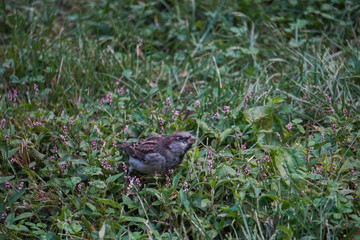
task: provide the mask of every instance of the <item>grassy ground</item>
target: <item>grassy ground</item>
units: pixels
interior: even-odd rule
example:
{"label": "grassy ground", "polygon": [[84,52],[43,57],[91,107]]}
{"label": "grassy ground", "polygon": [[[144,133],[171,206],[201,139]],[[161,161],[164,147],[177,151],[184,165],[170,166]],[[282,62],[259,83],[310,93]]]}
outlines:
{"label": "grassy ground", "polygon": [[[360,213],[359,189],[360,151],[360,79],[359,27],[360,5],[356,0],[262,1],[83,1],[3,1],[0,5],[0,215],[0,239],[264,239],[359,239]],[[198,139],[180,167],[165,175],[127,178],[128,157],[119,146],[130,137],[141,139],[160,134],[167,135],[179,130],[192,132]]]}

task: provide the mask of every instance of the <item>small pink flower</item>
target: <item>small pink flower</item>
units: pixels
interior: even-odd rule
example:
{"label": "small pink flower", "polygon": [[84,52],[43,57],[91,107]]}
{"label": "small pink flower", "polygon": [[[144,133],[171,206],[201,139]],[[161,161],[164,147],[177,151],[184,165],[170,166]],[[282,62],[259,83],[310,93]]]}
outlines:
{"label": "small pink flower", "polygon": [[242,151],[245,152],[246,151],[246,147],[247,143],[245,142],[246,143],[242,144]]}
{"label": "small pink flower", "polygon": [[2,214],[2,219],[5,219],[6,218],[8,214],[5,212]]}
{"label": "small pink flower", "polygon": [[330,109],[333,115],[334,113],[335,115],[335,111],[333,107],[331,106],[330,105]]}
{"label": "small pink flower", "polygon": [[116,85],[119,85],[120,84],[123,77],[123,75],[120,77],[119,78],[116,82]]}
{"label": "small pink flower", "polygon": [[127,167],[125,163],[123,161],[122,165],[123,163],[123,170],[126,174],[127,172]]}
{"label": "small pink flower", "polygon": [[196,104],[199,109],[200,106],[200,101],[198,100],[196,100]]}
{"label": "small pink flower", "polygon": [[167,181],[166,186],[168,189],[171,185],[171,181],[170,177],[166,174],[165,173],[166,181]]}
{"label": "small pink flower", "polygon": [[292,129],[292,123],[290,121],[287,126],[287,129],[290,130]]}
{"label": "small pink flower", "polygon": [[68,142],[66,140],[66,136],[60,134],[60,135],[61,140],[66,144],[64,145],[68,145]]}
{"label": "small pink flower", "polygon": [[39,90],[37,85],[38,84],[34,83],[34,87],[35,93],[37,96],[39,94]]}
{"label": "small pink flower", "polygon": [[174,108],[172,111],[174,114],[172,118],[174,120],[176,120],[176,118],[179,114],[179,111]]}
{"label": "small pink flower", "polygon": [[211,119],[213,120],[218,118],[219,117],[219,113],[218,112],[214,114]]}
{"label": "small pink flower", "polygon": [[63,128],[64,132],[67,132],[68,130],[67,126],[64,125]]}
{"label": "small pink flower", "polygon": [[17,91],[15,88],[12,93],[11,89],[10,91],[9,89],[8,95],[10,102],[12,102],[16,103],[17,99]]}
{"label": "small pink flower", "polygon": [[11,103],[12,102],[13,96],[12,92],[10,89],[8,92],[8,96]]}
{"label": "small pink flower", "polygon": [[112,105],[112,92],[111,94],[110,90],[106,96],[107,102],[108,100],[109,105]]}
{"label": "small pink flower", "polygon": [[311,154],[314,148],[312,147],[309,148],[309,153],[307,154]]}
{"label": "small pink flower", "polygon": [[229,112],[230,106],[224,106],[224,111],[227,115]]}
{"label": "small pink flower", "polygon": [[248,105],[248,101],[251,99],[252,95],[253,92],[251,90],[246,97],[244,101],[244,108],[246,109]]}
{"label": "small pink flower", "polygon": [[7,181],[5,181],[5,187],[7,188],[11,188],[11,186],[9,182]]}
{"label": "small pink flower", "polygon": [[164,121],[160,116],[158,119],[160,126],[163,126],[164,125]]}
{"label": "small pink flower", "polygon": [[171,107],[171,101],[169,97],[166,99],[166,102],[169,107],[170,105]]}
{"label": "small pink flower", "polygon": [[77,187],[78,192],[81,192],[82,188],[82,184],[80,182]]}
{"label": "small pink flower", "polygon": [[124,133],[128,131],[128,127],[130,126],[126,125],[125,124],[124,131],[123,129]]}
{"label": "small pink flower", "polygon": [[139,178],[138,179],[136,176],[135,181],[138,186],[141,186],[141,182]]}
{"label": "small pink flower", "polygon": [[282,139],[280,133],[276,132],[276,134],[280,142],[282,142]]}
{"label": "small pink flower", "polygon": [[244,170],[247,176],[248,175],[250,174],[250,170],[247,168],[244,169]]}
{"label": "small pink flower", "polygon": [[124,91],[124,86],[123,86],[119,89],[118,94],[121,95]]}
{"label": "small pink flower", "polygon": [[127,188],[128,192],[131,188],[132,190],[134,179],[136,177],[133,177],[128,179],[130,180],[128,187]]}
{"label": "small pink flower", "polygon": [[104,169],[106,169],[107,165],[107,158],[104,158],[104,159],[101,164]]}
{"label": "small pink flower", "polygon": [[189,185],[188,184],[185,180],[184,185],[184,192],[187,192],[188,190]]}
{"label": "small pink flower", "polygon": [[69,124],[72,125],[73,124],[73,120],[69,120]]}
{"label": "small pink flower", "polygon": [[95,123],[94,128],[97,132],[98,133],[100,133],[100,129],[99,128]]}
{"label": "small pink flower", "polygon": [[20,182],[18,189],[21,190],[23,187],[24,186],[24,182]]}
{"label": "small pink flower", "polygon": [[208,167],[208,172],[211,173],[212,172],[213,164],[212,160],[210,158],[208,161],[207,159]]}
{"label": "small pink flower", "polygon": [[215,151],[210,149],[208,152],[208,159],[212,159],[214,152]]}
{"label": "small pink flower", "polygon": [[39,126],[43,124],[40,122],[33,122],[32,125],[35,126]]}
{"label": "small pink flower", "polygon": [[1,126],[0,124],[2,130],[3,129],[5,128],[6,120],[7,119],[2,119],[1,122]]}
{"label": "small pink flower", "polygon": [[95,139],[91,141],[93,142],[91,143],[92,145],[92,149],[95,150],[97,149],[97,141]]}
{"label": "small pink flower", "polygon": [[326,98],[327,98],[329,103],[331,104],[332,102],[332,98],[330,97],[326,94],[325,93]]}

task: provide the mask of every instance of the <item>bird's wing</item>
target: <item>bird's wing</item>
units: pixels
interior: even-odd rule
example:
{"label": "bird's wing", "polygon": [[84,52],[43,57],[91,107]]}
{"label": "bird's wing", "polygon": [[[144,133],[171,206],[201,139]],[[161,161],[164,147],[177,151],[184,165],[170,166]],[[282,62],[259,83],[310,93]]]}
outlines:
{"label": "bird's wing", "polygon": [[164,138],[160,136],[156,137],[154,137],[146,139],[147,140],[140,141],[133,143],[124,143],[122,146],[123,148],[130,156],[139,160],[143,160],[144,162],[146,154],[158,153],[159,146],[159,142]]}

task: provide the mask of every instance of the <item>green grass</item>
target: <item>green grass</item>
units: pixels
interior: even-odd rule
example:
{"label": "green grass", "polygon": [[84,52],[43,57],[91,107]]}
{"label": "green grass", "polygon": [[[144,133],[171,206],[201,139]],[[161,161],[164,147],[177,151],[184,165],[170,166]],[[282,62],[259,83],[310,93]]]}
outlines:
{"label": "green grass", "polygon": [[[12,1],[0,1],[0,215],[0,239],[329,239],[359,239],[360,213],[359,189],[360,149],[360,73],[359,30],[360,4],[355,1],[197,1],[130,1],[123,1]],[[176,131],[189,131],[198,137],[196,144],[188,153],[182,165],[171,173],[155,176],[137,176],[131,179],[127,177],[128,157],[119,145],[131,138],[141,139],[160,134],[168,135]]]}

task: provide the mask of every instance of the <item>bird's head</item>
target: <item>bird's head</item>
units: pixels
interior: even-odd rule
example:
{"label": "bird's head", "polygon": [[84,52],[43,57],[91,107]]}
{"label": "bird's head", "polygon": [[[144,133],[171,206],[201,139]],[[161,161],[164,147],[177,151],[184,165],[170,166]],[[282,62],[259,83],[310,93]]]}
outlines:
{"label": "bird's head", "polygon": [[170,148],[170,151],[176,154],[183,154],[190,149],[193,143],[195,143],[196,139],[193,135],[187,132],[177,132],[173,134],[167,137],[166,136],[166,140],[169,150]]}

